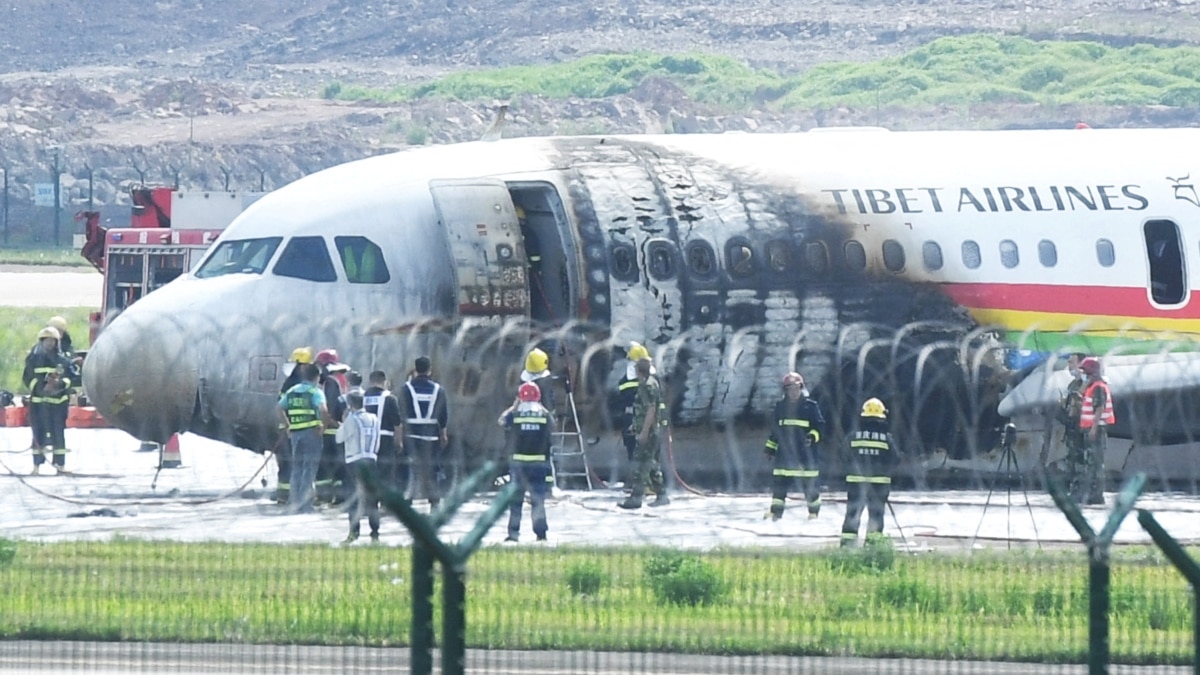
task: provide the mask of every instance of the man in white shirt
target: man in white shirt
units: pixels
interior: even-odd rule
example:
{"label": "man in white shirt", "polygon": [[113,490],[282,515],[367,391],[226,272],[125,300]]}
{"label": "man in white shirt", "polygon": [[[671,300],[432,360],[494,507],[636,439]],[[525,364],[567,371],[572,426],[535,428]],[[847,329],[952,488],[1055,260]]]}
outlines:
{"label": "man in white shirt", "polygon": [[344,396],[348,407],[345,418],[336,433],[336,442],[344,444],[344,455],[348,476],[355,486],[353,501],[348,511],[350,527],[345,543],[356,541],[360,534],[360,522],[365,513],[369,523],[371,542],[379,542],[380,517],[378,496],[369,489],[360,475],[365,471],[375,475],[379,447],[380,429],[376,415],[363,410],[363,390],[354,388]]}

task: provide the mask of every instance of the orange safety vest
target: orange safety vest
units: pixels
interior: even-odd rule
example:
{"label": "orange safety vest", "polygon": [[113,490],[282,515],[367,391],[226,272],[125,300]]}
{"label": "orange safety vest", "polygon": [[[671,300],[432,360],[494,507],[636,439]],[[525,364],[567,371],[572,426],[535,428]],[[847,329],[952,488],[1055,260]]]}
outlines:
{"label": "orange safety vest", "polygon": [[1102,387],[1106,394],[1105,407],[1100,419],[1107,425],[1115,425],[1115,419],[1111,391],[1106,383],[1102,380],[1098,380],[1088,386],[1084,393],[1080,417],[1080,429],[1088,429],[1094,426],[1096,416],[1094,408],[1094,390],[1098,387]]}

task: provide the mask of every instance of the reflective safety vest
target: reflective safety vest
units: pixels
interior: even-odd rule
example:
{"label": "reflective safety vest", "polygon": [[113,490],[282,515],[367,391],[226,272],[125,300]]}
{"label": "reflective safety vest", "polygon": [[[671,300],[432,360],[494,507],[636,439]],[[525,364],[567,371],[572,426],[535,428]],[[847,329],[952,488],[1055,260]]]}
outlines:
{"label": "reflective safety vest", "polygon": [[383,436],[394,437],[394,430],[382,429],[383,411],[387,397],[391,396],[391,392],[385,389],[379,393],[364,396],[364,410],[370,412],[376,416],[380,435]]}
{"label": "reflective safety vest", "polygon": [[1105,407],[1101,416],[1101,421],[1108,425],[1115,425],[1115,416],[1112,399],[1111,391],[1106,383],[1102,380],[1097,380],[1088,386],[1084,393],[1080,417],[1080,429],[1089,429],[1096,425],[1096,413],[1094,409],[1094,396],[1097,386],[1105,391]]}
{"label": "reflective safety vest", "polygon": [[[409,381],[405,385],[412,399],[415,417],[406,419],[406,425],[438,425],[434,413],[435,405],[441,388],[440,384],[431,381],[433,388],[430,393],[422,394],[417,392]],[[416,439],[434,441],[440,440],[440,436],[436,435],[406,433],[411,437]]]}
{"label": "reflective safety vest", "polygon": [[865,426],[854,432],[849,443],[850,453],[848,471],[846,477],[846,483],[891,484],[891,470],[898,459],[885,423],[869,420],[861,423]]}
{"label": "reflective safety vest", "polygon": [[512,427],[517,435],[513,454],[511,458],[513,462],[545,462],[549,460],[549,417],[545,412],[535,411],[513,412]]}
{"label": "reflective safety vest", "polygon": [[297,385],[288,390],[285,395],[285,408],[288,419],[289,430],[295,431],[318,427],[321,423],[319,408],[313,404],[313,392],[315,388],[309,383],[305,382]]}

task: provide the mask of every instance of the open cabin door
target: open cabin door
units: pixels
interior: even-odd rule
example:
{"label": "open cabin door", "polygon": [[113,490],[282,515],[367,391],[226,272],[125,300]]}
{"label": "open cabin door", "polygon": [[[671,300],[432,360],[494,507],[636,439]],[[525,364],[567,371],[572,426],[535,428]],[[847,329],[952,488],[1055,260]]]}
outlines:
{"label": "open cabin door", "polygon": [[466,181],[431,181],[430,190],[449,242],[457,277],[459,315],[465,317],[491,317],[499,320],[518,317],[529,318],[529,288],[527,276],[527,261],[520,229],[512,198],[503,182],[473,179]]}

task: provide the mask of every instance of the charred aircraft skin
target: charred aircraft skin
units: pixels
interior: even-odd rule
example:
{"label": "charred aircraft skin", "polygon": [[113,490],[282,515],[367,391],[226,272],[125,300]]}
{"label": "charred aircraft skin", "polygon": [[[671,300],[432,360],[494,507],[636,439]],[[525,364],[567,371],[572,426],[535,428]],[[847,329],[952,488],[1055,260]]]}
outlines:
{"label": "charred aircraft skin", "polygon": [[[362,160],[314,174],[262,198],[229,227],[200,268],[140,301],[106,327],[90,353],[84,384],[102,414],[140,439],[162,441],[174,431],[190,431],[262,452],[280,440],[274,411],[285,358],[295,346],[333,347],[357,370],[385,369],[398,387],[416,355],[428,354],[451,395],[453,437],[470,464],[493,455],[504,446],[494,415],[512,399],[525,351],[534,344],[551,344],[555,371],[572,380],[587,434],[607,432],[605,395],[624,370],[623,349],[630,339],[650,344],[668,390],[685,478],[711,477],[748,488],[762,471],[763,423],[778,395],[780,374],[800,369],[834,425],[827,439],[835,443],[867,395],[888,400],[899,441],[909,452],[948,448],[959,455],[989,448],[1004,373],[996,367],[996,340],[943,292],[939,280],[887,257],[899,235],[820,196],[821,165],[847,153],[870,153],[876,133],[840,135],[608,137],[520,139],[429,148]],[[305,237],[319,240],[334,278],[305,278],[305,271],[280,271],[289,246]],[[253,269],[214,269],[222,244],[275,238],[278,245]],[[352,280],[346,255],[363,240],[378,247],[385,274]],[[829,184],[852,180],[844,158],[833,167]],[[533,271],[526,256],[535,246],[543,258]]]}

